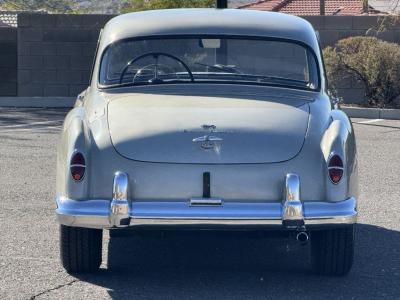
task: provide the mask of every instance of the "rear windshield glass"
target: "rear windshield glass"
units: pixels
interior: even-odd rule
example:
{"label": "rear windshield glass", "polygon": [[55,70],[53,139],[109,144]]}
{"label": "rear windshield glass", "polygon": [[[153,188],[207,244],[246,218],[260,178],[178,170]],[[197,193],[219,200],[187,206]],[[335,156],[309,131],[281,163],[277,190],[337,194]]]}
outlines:
{"label": "rear windshield glass", "polygon": [[179,83],[201,83],[208,82],[238,84],[280,85],[301,89],[315,90],[319,89],[319,82],[317,64],[310,50],[303,46],[294,42],[263,39],[255,39],[199,36],[195,38],[182,37],[132,40],[124,40],[110,45],[105,51],[101,63],[99,83],[103,87],[110,87],[124,85],[141,85]]}

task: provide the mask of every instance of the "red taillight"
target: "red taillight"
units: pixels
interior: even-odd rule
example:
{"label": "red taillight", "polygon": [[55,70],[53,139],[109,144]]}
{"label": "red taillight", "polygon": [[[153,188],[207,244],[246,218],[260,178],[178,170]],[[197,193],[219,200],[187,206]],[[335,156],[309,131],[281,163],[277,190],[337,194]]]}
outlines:
{"label": "red taillight", "polygon": [[85,167],[86,169],[85,159],[81,152],[77,152],[72,155],[72,156],[70,164],[70,170],[72,178],[76,181],[81,181],[83,178],[85,174]]}
{"label": "red taillight", "polygon": [[334,184],[338,184],[342,178],[343,174],[343,162],[340,156],[338,155],[333,155],[330,159],[328,165],[328,171],[330,179]]}

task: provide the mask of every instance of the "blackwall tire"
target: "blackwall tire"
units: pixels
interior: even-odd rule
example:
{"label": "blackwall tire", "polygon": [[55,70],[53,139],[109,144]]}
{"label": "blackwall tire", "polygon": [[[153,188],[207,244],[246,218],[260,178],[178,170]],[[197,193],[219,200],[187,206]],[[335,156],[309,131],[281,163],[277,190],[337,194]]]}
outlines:
{"label": "blackwall tire", "polygon": [[321,275],[336,276],[342,276],[348,274],[353,264],[354,252],[354,226],[346,226],[348,227],[315,231],[311,233],[311,253],[312,265],[314,272]]}
{"label": "blackwall tire", "polygon": [[102,257],[102,229],[91,229],[87,228],[71,227],[63,225],[60,225],[60,253],[62,265],[68,273],[89,273],[97,271],[101,265]]}

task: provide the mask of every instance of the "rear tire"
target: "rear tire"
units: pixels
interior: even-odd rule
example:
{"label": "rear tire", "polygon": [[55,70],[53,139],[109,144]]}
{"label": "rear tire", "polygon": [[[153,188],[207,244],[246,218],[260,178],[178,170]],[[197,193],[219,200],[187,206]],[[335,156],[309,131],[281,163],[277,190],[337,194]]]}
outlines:
{"label": "rear tire", "polygon": [[110,229],[109,232],[110,239],[111,238],[129,237],[133,235],[133,230],[131,229]]}
{"label": "rear tire", "polygon": [[102,257],[102,229],[94,229],[74,227],[60,225],[60,253],[62,265],[68,273],[88,273],[97,271],[101,265]]}
{"label": "rear tire", "polygon": [[348,274],[352,267],[354,254],[354,226],[352,225],[347,227],[333,229],[317,231],[311,233],[311,248],[312,264],[314,272],[321,275],[340,276]]}

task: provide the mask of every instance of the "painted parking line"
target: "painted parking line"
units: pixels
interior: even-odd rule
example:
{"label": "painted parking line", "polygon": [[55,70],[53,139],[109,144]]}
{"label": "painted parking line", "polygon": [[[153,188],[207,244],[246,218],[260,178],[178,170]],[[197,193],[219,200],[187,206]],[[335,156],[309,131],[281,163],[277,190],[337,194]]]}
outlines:
{"label": "painted parking line", "polygon": [[14,129],[10,128],[3,130],[2,130],[0,126],[0,134],[8,134],[15,133],[15,134],[19,133],[32,132],[41,133],[52,132],[61,130],[62,126],[61,125],[59,126],[51,126],[31,128],[20,128]]}
{"label": "painted parking line", "polygon": [[50,121],[35,122],[23,124],[7,125],[3,125],[5,126],[0,125],[0,129],[10,129],[25,128],[34,127],[40,125],[46,125],[55,124],[55,126],[61,126],[61,123],[64,121],[57,120],[54,120]]}
{"label": "painted parking line", "polygon": [[382,121],[384,121],[384,119],[373,119],[371,120],[356,122],[353,123],[360,124],[365,124],[374,123]]}

